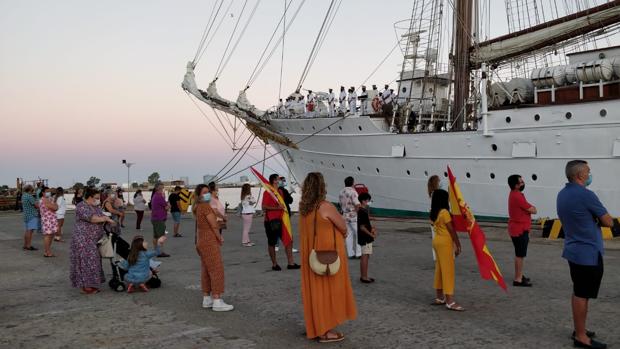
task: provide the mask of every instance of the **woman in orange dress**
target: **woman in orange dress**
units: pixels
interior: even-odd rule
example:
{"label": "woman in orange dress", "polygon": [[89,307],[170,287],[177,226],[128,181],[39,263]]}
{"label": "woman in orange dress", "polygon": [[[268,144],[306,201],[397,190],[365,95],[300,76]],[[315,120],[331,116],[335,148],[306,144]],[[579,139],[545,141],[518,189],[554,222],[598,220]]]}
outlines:
{"label": "woman in orange dress", "polygon": [[[344,340],[344,335],[333,328],[348,320],[356,319],[357,311],[350,280],[344,239],[347,233],[346,223],[333,204],[325,200],[326,196],[326,189],[324,179],[321,173],[315,172],[308,174],[303,184],[301,201],[299,205],[300,219],[301,257],[303,261],[301,268],[302,282],[302,295],[306,332],[307,338],[312,339],[318,338],[319,342],[332,342]],[[334,232],[336,241],[336,247],[341,262],[339,271],[335,275],[322,276],[313,272],[309,265],[309,259],[310,253],[313,248],[318,251],[325,250],[334,250]],[[315,218],[317,239],[315,245]]]}

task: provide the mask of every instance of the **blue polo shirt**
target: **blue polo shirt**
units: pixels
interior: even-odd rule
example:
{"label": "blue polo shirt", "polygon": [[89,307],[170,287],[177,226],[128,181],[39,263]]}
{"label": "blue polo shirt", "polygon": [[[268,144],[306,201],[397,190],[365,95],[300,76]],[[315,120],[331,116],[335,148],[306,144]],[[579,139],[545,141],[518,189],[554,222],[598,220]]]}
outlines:
{"label": "blue polo shirt", "polygon": [[565,237],[562,257],[573,263],[581,265],[598,265],[598,260],[604,253],[602,234],[600,227],[596,223],[595,219],[608,213],[598,198],[595,193],[576,183],[567,183],[565,187],[560,191],[557,197],[557,213],[562,225]]}

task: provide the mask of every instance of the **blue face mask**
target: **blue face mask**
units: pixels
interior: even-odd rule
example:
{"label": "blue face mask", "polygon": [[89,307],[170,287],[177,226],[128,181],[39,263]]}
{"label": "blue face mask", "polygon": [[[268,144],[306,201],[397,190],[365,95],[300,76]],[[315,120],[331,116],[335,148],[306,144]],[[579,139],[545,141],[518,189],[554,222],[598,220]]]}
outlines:
{"label": "blue face mask", "polygon": [[203,201],[208,202],[210,202],[211,198],[211,193],[209,192],[204,194],[203,195]]}
{"label": "blue face mask", "polygon": [[588,179],[586,180],[585,185],[587,187],[591,184],[593,179],[592,177],[592,173],[589,173]]}

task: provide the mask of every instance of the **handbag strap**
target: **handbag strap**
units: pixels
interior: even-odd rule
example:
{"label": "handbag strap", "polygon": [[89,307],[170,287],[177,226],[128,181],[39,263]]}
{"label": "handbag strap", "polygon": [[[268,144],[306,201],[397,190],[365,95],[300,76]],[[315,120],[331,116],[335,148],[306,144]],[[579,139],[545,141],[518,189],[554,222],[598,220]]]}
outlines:
{"label": "handbag strap", "polygon": [[[317,222],[317,217],[318,211],[323,202],[321,202],[317,207],[315,210],[314,219],[314,235],[312,249],[313,251],[315,248],[315,247],[317,236],[316,230]],[[334,250],[337,250],[336,237],[335,229],[334,228],[332,223],[333,238],[334,244]]]}

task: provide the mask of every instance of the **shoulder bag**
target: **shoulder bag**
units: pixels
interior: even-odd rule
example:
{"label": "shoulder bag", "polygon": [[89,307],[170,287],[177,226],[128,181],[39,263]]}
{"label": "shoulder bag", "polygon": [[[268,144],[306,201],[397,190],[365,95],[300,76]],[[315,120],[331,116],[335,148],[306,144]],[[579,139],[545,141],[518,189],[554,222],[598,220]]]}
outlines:
{"label": "shoulder bag", "polygon": [[106,233],[104,233],[103,237],[97,242],[98,248],[101,258],[113,258],[114,256],[114,249],[112,244],[112,240],[110,235]]}
{"label": "shoulder bag", "polygon": [[328,276],[336,274],[340,268],[340,260],[337,249],[336,242],[336,233],[334,227],[332,226],[334,245],[333,250],[327,250],[319,251],[315,250],[315,246],[317,237],[317,230],[316,232],[318,208],[315,210],[314,225],[314,231],[313,244],[309,258],[309,265],[313,272],[319,275]]}

